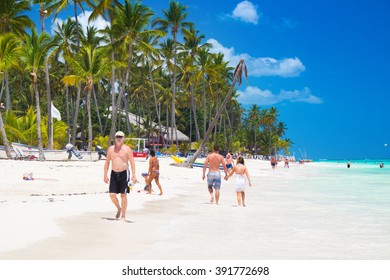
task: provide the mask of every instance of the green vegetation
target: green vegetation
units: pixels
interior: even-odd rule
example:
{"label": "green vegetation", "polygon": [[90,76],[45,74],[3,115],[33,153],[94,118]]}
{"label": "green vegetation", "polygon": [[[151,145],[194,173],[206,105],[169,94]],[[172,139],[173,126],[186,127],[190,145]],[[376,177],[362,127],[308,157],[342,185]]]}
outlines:
{"label": "green vegetation", "polygon": [[[0,100],[3,106],[0,110],[0,143],[8,150],[10,142],[15,141],[44,148],[63,148],[68,141],[90,150],[97,144],[105,148],[111,143],[116,130],[121,129],[130,137],[165,138],[162,149],[173,153],[180,151],[185,153],[196,148],[203,149],[217,142],[223,150],[271,155],[283,150],[287,153],[293,142],[284,136],[287,129],[286,123],[278,121],[279,115],[277,108],[262,108],[254,104],[248,112],[237,102],[236,82],[241,84],[241,77],[246,70],[245,65],[240,62],[237,75],[224,59],[223,54],[210,53],[210,45],[201,41],[206,37],[196,29],[195,24],[187,21],[188,9],[179,2],[171,1],[160,19],[151,8],[137,1],[81,1],[73,1],[75,8],[75,20],[68,19],[58,24],[53,37],[45,31],[44,22],[48,15],[60,16],[64,8],[72,2],[65,0],[1,0],[0,7]],[[100,15],[110,21],[110,26],[101,31],[91,26],[84,32],[78,22],[77,13],[87,6],[93,10],[90,20]],[[39,29],[25,14],[28,10],[37,6],[42,25]],[[62,121],[53,120],[51,114],[51,101],[62,114]],[[190,137],[190,143],[178,143],[177,129]],[[137,124],[131,123],[123,116],[130,112],[136,116]],[[39,160],[44,160],[42,153]]]}

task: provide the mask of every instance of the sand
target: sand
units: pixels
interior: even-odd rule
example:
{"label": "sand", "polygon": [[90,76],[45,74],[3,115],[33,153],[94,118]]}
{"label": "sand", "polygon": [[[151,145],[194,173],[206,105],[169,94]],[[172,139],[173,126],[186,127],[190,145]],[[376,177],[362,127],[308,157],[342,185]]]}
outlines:
{"label": "sand", "polygon": [[[341,208],[335,209],[315,201],[315,196],[300,189],[300,178],[310,176],[317,167],[314,163],[301,166],[293,163],[289,169],[280,166],[275,170],[271,169],[269,162],[254,160],[246,160],[252,179],[253,187],[247,189],[246,207],[237,207],[234,180],[222,181],[220,205],[210,204],[206,184],[202,179],[202,168],[187,169],[171,166],[172,160],[168,158],[160,158],[161,180],[164,196],[157,195],[159,189],[154,185],[155,193],[149,196],[143,191],[144,183],[137,183],[128,197],[129,205],[125,222],[114,219],[116,209],[109,199],[107,191],[108,187],[103,181],[103,162],[52,162],[0,161],[1,178],[0,187],[0,219],[2,224],[0,234],[0,260],[123,260],[127,259],[142,260],[176,260],[230,260],[234,259],[247,260],[265,259],[270,260],[347,260],[390,259],[389,219],[379,221],[374,217],[363,217]],[[137,179],[142,181],[141,172],[147,171],[147,162],[136,162]],[[32,172],[36,179],[32,181],[23,180],[23,174]]]}

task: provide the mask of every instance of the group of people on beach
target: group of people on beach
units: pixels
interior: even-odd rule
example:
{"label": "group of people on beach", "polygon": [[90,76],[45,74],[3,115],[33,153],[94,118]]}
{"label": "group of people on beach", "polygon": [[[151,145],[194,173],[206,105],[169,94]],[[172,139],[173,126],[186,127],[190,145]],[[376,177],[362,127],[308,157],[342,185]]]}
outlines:
{"label": "group of people on beach", "polygon": [[[121,218],[124,222],[127,208],[127,194],[129,193],[131,186],[137,182],[135,163],[132,151],[130,147],[124,144],[125,139],[122,130],[115,133],[115,144],[108,148],[104,169],[104,182],[109,184],[109,191],[110,199],[117,208],[116,219]],[[236,174],[236,181],[235,181],[237,197],[237,202],[239,206],[245,206],[245,193],[246,179],[251,187],[251,183],[248,170],[244,163],[244,158],[240,155],[238,157],[235,165],[232,157],[230,153],[227,154],[226,159],[220,154],[218,145],[214,145],[213,150],[206,158],[203,169],[203,173],[202,180],[206,178],[206,169],[209,169],[207,176],[207,185],[210,196],[210,203],[219,203],[221,183],[221,177],[220,166],[222,165],[225,175],[224,179],[227,180],[234,174]],[[142,174],[145,180],[145,189],[149,195],[152,193],[152,181],[154,180],[160,191],[159,195],[163,194],[162,186],[159,181],[159,162],[155,155],[155,151],[151,149],[149,160],[149,171]],[[110,177],[107,175],[111,163],[111,172]],[[120,194],[120,201],[116,195]],[[130,175],[129,168],[132,170]]]}

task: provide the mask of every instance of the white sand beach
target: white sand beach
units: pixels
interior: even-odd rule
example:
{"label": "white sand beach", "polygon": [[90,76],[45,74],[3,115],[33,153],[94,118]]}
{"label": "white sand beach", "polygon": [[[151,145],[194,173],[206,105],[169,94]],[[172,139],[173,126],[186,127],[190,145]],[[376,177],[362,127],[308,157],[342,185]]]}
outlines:
{"label": "white sand beach", "polygon": [[[103,162],[56,162],[0,161],[1,178],[0,185],[0,260],[101,260],[132,259],[191,260],[214,259],[321,260],[385,260],[390,258],[390,210],[386,207],[377,208],[349,201],[357,194],[346,193],[341,196],[328,191],[326,185],[331,187],[335,179],[331,174],[321,173],[321,167],[315,163],[301,165],[292,163],[291,168],[283,168],[282,163],[276,170],[272,170],[268,162],[253,160],[246,160],[254,187],[247,189],[246,207],[237,207],[233,180],[222,182],[220,205],[210,204],[206,184],[202,179],[201,168],[188,169],[171,166],[171,158],[160,158],[161,179],[164,195],[159,197],[157,188],[154,184],[155,194],[147,195],[143,190],[143,182],[136,184],[128,198],[129,205],[125,222],[114,219],[116,211],[108,196],[108,187],[103,181]],[[137,178],[142,182],[141,172],[147,171],[147,162],[136,162]],[[32,172],[35,180],[31,181],[22,180],[23,174]]]}

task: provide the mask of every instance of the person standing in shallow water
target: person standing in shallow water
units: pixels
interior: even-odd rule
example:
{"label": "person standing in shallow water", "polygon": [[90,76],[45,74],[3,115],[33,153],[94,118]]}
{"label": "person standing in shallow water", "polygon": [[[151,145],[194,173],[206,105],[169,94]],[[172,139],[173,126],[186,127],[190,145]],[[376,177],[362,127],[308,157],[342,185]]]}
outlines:
{"label": "person standing in shallow water", "polygon": [[[208,189],[210,196],[210,203],[214,203],[214,198],[217,206],[219,203],[221,180],[220,165],[222,165],[225,173],[225,179],[228,173],[223,156],[219,155],[218,151],[219,147],[216,143],[213,148],[213,152],[207,156],[203,168],[203,173],[202,180],[206,179],[205,178],[205,173],[208,166],[209,166],[209,171],[207,175],[207,181]],[[213,192],[213,188],[215,191],[215,198]]]}
{"label": "person standing in shallow water", "polygon": [[249,175],[248,169],[247,168],[244,164],[244,160],[242,156],[238,156],[236,164],[230,173],[227,177],[227,181],[235,172],[236,176],[235,178],[236,180],[236,188],[237,200],[238,206],[242,206],[241,205],[245,207],[245,194],[246,182],[245,175],[247,179],[250,187],[252,187],[251,181]]}
{"label": "person standing in shallow water", "polygon": [[149,187],[148,194],[151,194],[152,192],[152,181],[155,180],[155,182],[157,185],[160,191],[159,195],[162,195],[163,193],[161,185],[159,182],[159,173],[160,175],[159,168],[159,163],[157,158],[155,155],[155,151],[153,150],[150,151],[149,168],[149,176],[148,185]]}
{"label": "person standing in shallow water", "polygon": [[[137,182],[136,175],[135,164],[134,160],[133,153],[130,147],[124,144],[124,134],[121,130],[115,133],[115,145],[109,147],[107,151],[107,155],[104,167],[104,182],[109,184],[109,194],[111,199],[113,203],[117,208],[116,220],[117,219],[121,218],[124,222],[127,208],[127,193],[129,193],[129,188],[128,184],[129,180],[129,162],[131,169],[131,179],[133,183]],[[111,162],[111,171],[110,180],[108,177],[108,170]],[[116,194],[120,194],[121,200],[120,204]]]}

